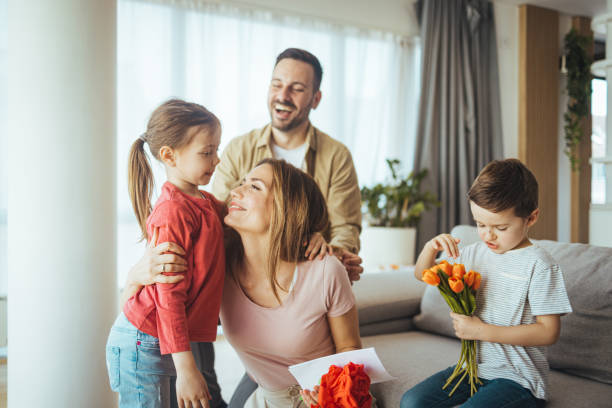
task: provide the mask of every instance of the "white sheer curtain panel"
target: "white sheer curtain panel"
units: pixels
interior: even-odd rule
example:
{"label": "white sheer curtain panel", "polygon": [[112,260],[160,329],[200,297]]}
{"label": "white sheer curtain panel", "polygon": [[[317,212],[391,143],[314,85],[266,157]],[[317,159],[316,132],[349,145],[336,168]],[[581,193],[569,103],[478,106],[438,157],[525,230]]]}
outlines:
{"label": "white sheer curtain panel", "polygon": [[7,13],[7,0],[0,0],[0,297],[7,295],[8,283],[8,238],[7,234],[8,178],[8,168],[7,164],[8,158],[7,146],[8,142],[8,136],[6,130],[6,114],[8,102],[5,90],[7,86],[7,72],[8,50],[7,27],[8,22]]}
{"label": "white sheer curtain panel", "polygon": [[[318,128],[344,143],[351,150],[361,185],[369,185],[387,177],[385,158],[400,158],[406,170],[412,168],[412,163],[420,77],[420,46],[418,40],[401,38],[389,33],[370,31],[310,19],[277,15],[273,12],[255,11],[199,1],[136,1],[120,0],[118,4],[118,156],[119,270],[122,275],[142,252],[136,241],[139,235],[127,193],[127,155],[132,142],[144,131],[149,115],[158,104],[171,97],[177,97],[203,104],[220,118],[223,128],[221,149],[234,137],[266,124],[269,120],[266,101],[268,84],[276,56],[289,46],[307,49],[319,58],[324,71],[321,87],[323,98],[318,108],[311,113],[311,120]],[[157,166],[157,188],[162,184],[164,177],[161,166]]]}

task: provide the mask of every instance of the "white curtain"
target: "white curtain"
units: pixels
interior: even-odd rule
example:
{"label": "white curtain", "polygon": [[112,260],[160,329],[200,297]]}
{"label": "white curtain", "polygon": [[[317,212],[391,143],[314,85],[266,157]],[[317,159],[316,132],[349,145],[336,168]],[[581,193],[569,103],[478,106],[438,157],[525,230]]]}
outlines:
{"label": "white curtain", "polygon": [[[127,193],[127,155],[132,142],[144,131],[149,115],[156,106],[170,97],[178,97],[203,104],[219,117],[223,125],[222,148],[234,137],[266,124],[269,120],[266,101],[268,84],[276,56],[287,47],[296,47],[308,50],[320,59],[324,72],[321,87],[323,97],[320,106],[311,113],[311,120],[318,128],[344,143],[352,152],[361,185],[369,185],[388,176],[384,158],[400,158],[406,169],[412,169],[412,163],[420,74],[420,50],[418,40],[401,38],[393,34],[340,26],[312,19],[283,16],[271,12],[255,11],[199,1],[135,1],[121,0],[118,4],[118,164],[119,259],[120,285],[127,269],[142,253],[141,244],[137,244],[138,232]],[[157,166],[157,188],[161,185],[164,177],[161,166]]]}
{"label": "white curtain", "polygon": [[7,296],[8,276],[7,272],[8,267],[7,207],[8,203],[8,169],[7,165],[8,159],[8,153],[6,147],[8,143],[6,131],[6,114],[8,102],[5,90],[7,86],[7,74],[8,50],[7,27],[8,22],[7,13],[7,4],[6,0],[0,0],[0,296]]}

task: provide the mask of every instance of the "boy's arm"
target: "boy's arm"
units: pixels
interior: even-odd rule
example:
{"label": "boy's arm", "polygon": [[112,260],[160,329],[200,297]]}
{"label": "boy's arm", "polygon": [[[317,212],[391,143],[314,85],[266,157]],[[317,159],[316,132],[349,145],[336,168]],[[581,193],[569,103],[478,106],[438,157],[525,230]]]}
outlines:
{"label": "boy's arm", "polygon": [[536,316],[536,323],[513,326],[499,326],[485,323],[475,316],[466,316],[450,312],[456,335],[463,340],[476,340],[521,346],[547,346],[555,343],[558,339],[560,331],[560,314],[542,315]]}
{"label": "boy's arm", "polygon": [[414,275],[418,280],[422,280],[422,272],[435,264],[436,255],[441,251],[443,251],[449,256],[456,258],[459,256],[459,250],[457,244],[461,241],[457,238],[453,238],[450,234],[440,234],[426,243],[423,248],[417,259],[414,271]]}

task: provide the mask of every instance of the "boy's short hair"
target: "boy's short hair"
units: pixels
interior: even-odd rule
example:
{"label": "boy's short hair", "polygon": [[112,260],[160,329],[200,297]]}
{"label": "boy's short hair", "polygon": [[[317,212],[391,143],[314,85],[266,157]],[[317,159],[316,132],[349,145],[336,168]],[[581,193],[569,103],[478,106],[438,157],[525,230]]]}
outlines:
{"label": "boy's short hair", "polygon": [[478,206],[496,213],[513,207],[516,217],[528,217],[538,206],[538,183],[532,172],[518,159],[507,159],[505,160],[495,160],[486,165],[481,171],[473,183],[468,193],[468,198]]}

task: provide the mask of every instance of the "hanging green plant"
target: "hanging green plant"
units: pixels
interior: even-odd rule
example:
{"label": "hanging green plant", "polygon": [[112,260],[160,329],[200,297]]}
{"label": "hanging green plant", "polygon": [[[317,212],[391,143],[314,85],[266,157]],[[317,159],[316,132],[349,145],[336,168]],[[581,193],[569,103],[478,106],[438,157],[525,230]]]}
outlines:
{"label": "hanging green plant", "polygon": [[565,124],[564,128],[565,134],[565,147],[564,151],[570,161],[572,171],[578,170],[580,162],[577,152],[577,148],[584,135],[583,132],[582,121],[589,115],[590,109],[591,87],[592,75],[590,69],[593,60],[587,49],[592,45],[592,38],[578,34],[573,27],[564,38],[564,44],[567,74],[566,89],[569,99],[566,113],[564,115]]}

